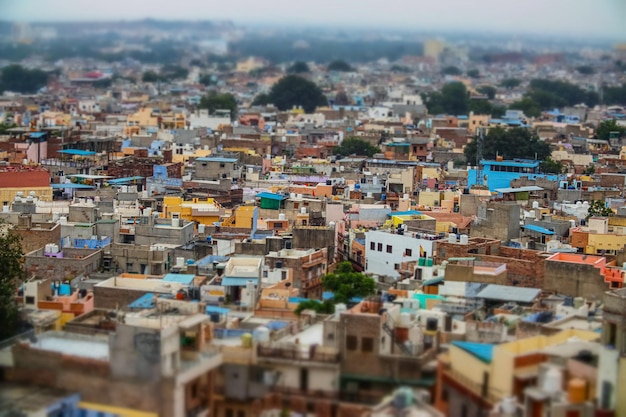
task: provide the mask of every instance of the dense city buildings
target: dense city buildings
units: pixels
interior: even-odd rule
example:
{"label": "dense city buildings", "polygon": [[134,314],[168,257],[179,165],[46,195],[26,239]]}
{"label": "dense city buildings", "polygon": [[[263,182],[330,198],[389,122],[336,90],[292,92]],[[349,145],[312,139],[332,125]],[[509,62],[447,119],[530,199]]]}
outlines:
{"label": "dense city buildings", "polygon": [[[626,70],[623,46],[473,38],[464,41],[419,34],[399,43],[393,36],[351,41],[333,33],[292,38],[286,50],[280,37],[222,22],[146,22],[75,24],[38,23],[0,24],[0,158],[0,309],[3,321],[0,343],[0,416],[320,417],[403,416],[583,417],[626,416]],[[62,42],[75,43],[77,53],[65,51]],[[341,51],[346,60],[330,59]]]}

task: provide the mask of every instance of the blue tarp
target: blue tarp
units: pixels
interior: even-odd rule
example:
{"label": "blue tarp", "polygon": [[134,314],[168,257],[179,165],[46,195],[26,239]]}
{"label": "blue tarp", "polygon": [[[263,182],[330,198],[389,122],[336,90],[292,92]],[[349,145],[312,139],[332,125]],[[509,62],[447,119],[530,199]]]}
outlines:
{"label": "blue tarp", "polygon": [[206,306],[206,313],[208,314],[215,313],[224,314],[228,314],[230,310],[231,309],[215,306]]}
{"label": "blue tarp", "polygon": [[103,239],[88,239],[74,238],[74,247],[79,248],[98,249],[108,245],[112,242],[110,237],[106,237]]}
{"label": "blue tarp", "polygon": [[89,151],[74,149],[68,149],[64,150],[61,150],[57,152],[70,155],[83,156],[91,156],[96,154],[97,153],[93,151]]}
{"label": "blue tarp", "polygon": [[555,232],[539,226],[535,225],[523,225],[522,228],[543,234],[549,235],[553,235],[556,233]]}
{"label": "blue tarp", "polygon": [[28,134],[31,139],[38,139],[44,137],[46,134],[46,132],[32,132]]}

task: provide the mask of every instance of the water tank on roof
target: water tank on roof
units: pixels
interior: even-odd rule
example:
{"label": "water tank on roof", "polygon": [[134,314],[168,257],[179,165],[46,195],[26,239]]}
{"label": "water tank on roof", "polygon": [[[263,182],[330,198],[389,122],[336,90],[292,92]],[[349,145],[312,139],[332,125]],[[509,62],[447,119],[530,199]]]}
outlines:
{"label": "water tank on roof", "polygon": [[252,348],[253,344],[253,337],[250,333],[246,333],[241,336],[241,346],[244,348]]}
{"label": "water tank on roof", "polygon": [[204,234],[205,232],[206,225],[204,224],[198,224],[198,233],[200,234]]}
{"label": "water tank on roof", "polygon": [[210,321],[214,323],[219,323],[220,321],[220,314],[217,312],[211,312],[210,315]]}
{"label": "water tank on roof", "polygon": [[562,383],[562,374],[559,370],[554,367],[550,367],[546,372],[544,376],[542,389],[547,393],[551,395],[557,393],[561,391]]}
{"label": "water tank on roof", "polygon": [[278,219],[281,220],[286,220],[286,217],[284,213],[279,213]]}
{"label": "water tank on roof", "polygon": [[335,314],[338,318],[339,317],[341,313],[347,311],[347,307],[346,304],[342,303],[339,303],[335,305]]}
{"label": "water tank on roof", "polygon": [[539,203],[538,201],[534,201],[532,204],[532,208],[535,209],[539,208]]}
{"label": "water tank on roof", "polygon": [[255,328],[253,332],[253,339],[258,342],[261,343],[265,343],[270,341],[270,336],[271,332],[267,327],[263,326],[258,326],[260,327]]}
{"label": "water tank on roof", "polygon": [[400,316],[399,326],[401,327],[405,327],[405,328],[410,326],[411,319],[409,313],[401,313]]}
{"label": "water tank on roof", "polygon": [[456,243],[456,234],[452,233],[449,233],[448,236],[448,243]]}
{"label": "water tank on roof", "polygon": [[469,242],[469,236],[465,234],[462,234],[460,237],[460,243],[463,244],[468,244]]}

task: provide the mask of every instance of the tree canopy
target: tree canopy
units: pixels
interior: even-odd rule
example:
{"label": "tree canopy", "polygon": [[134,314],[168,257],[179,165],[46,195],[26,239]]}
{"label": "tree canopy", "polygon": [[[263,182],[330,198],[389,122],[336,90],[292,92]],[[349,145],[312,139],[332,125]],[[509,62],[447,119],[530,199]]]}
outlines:
{"label": "tree canopy", "polygon": [[514,102],[510,104],[509,109],[515,110],[519,110],[523,111],[526,116],[531,117],[539,117],[541,114],[541,108],[539,104],[531,98],[526,96],[521,99],[521,100]]}
{"label": "tree canopy", "polygon": [[603,87],[603,100],[605,104],[610,105],[615,105],[617,104],[622,105],[626,105],[626,83],[620,86],[610,87],[607,86]]}
{"label": "tree canopy", "polygon": [[508,78],[501,81],[500,86],[501,86],[507,89],[512,89],[519,86],[521,84],[521,80],[516,78]]}
{"label": "tree canopy", "polygon": [[376,294],[376,283],[373,278],[368,277],[362,273],[354,271],[352,263],[345,261],[339,263],[334,273],[326,274],[322,279],[322,283],[325,290],[334,293],[333,301],[336,303],[349,303],[353,298],[357,297],[362,298]]}
{"label": "tree canopy", "polygon": [[295,74],[306,73],[310,72],[310,69],[307,63],[302,61],[296,61],[287,69],[287,73],[291,74]]}
{"label": "tree canopy", "polygon": [[288,110],[296,106],[302,106],[307,113],[311,113],[319,106],[323,106],[327,104],[327,100],[321,90],[315,83],[297,75],[287,75],[279,80],[276,84],[273,85],[268,95],[270,103],[274,104],[280,111]]}
{"label": "tree canopy", "polygon": [[30,70],[19,65],[10,65],[2,68],[0,79],[0,91],[9,91],[27,94],[32,94],[36,92],[47,84],[48,76],[49,74],[39,69],[34,69]]}
{"label": "tree canopy", "polygon": [[232,94],[228,93],[223,93],[219,94],[215,91],[211,91],[208,95],[202,97],[198,108],[208,109],[210,115],[217,110],[230,110],[230,115],[232,121],[237,117],[237,102],[235,98]]}
{"label": "tree canopy", "polygon": [[312,310],[318,313],[323,314],[330,314],[334,313],[335,308],[332,300],[325,300],[321,302],[317,300],[306,300],[300,302],[294,311],[295,314],[299,316],[304,310]]}
{"label": "tree canopy", "polygon": [[354,137],[350,137],[343,140],[341,144],[333,149],[333,154],[337,155],[346,156],[353,155],[372,157],[374,154],[382,152],[380,149],[363,140]]}
{"label": "tree canopy", "polygon": [[469,104],[468,92],[464,84],[460,82],[452,82],[444,85],[440,92],[434,92],[426,96],[424,100],[430,114],[440,114],[463,115],[468,114]]}
{"label": "tree canopy", "polygon": [[462,74],[462,72],[458,67],[454,66],[446,66],[448,67],[444,67],[441,72],[443,75],[447,75],[458,76]]}
{"label": "tree canopy", "polygon": [[477,90],[479,93],[487,95],[487,97],[491,100],[495,98],[495,95],[497,91],[496,87],[489,85],[478,86]]}
{"label": "tree canopy", "polygon": [[562,174],[564,170],[564,166],[560,161],[556,161],[552,159],[552,158],[548,156],[540,163],[540,171],[547,174]]}
{"label": "tree canopy", "polygon": [[154,71],[150,70],[146,71],[142,74],[142,81],[145,82],[157,82],[161,79],[160,78],[159,74]]}
{"label": "tree canopy", "polygon": [[16,234],[9,228],[5,229],[6,224],[0,223],[0,324],[0,340],[11,336],[16,332],[18,321],[18,307],[15,301],[16,292],[23,279],[22,259],[23,255],[20,236]]}
{"label": "tree canopy", "polygon": [[479,70],[475,69],[472,69],[467,71],[467,76],[471,78],[480,78],[480,74]]}
{"label": "tree canopy", "polygon": [[542,110],[557,108],[565,106],[573,106],[577,104],[583,103],[591,107],[599,103],[599,97],[596,92],[584,90],[580,86],[565,81],[541,79],[533,79],[530,83],[527,95],[529,97],[539,104]]}
{"label": "tree canopy", "polygon": [[[489,130],[483,141],[483,158],[488,159],[495,159],[497,155],[501,156],[505,159],[513,159],[518,158],[544,160],[550,155],[550,149],[548,144],[540,140],[537,135],[524,128],[511,128],[507,129],[500,127],[496,127]],[[468,164],[472,164],[476,163],[476,140],[473,140],[464,147],[464,153]]]}
{"label": "tree canopy", "polygon": [[598,126],[596,130],[597,139],[608,140],[611,138],[611,134],[614,133],[619,137],[626,136],[626,127],[617,124],[616,120],[612,119],[606,120],[601,122]]}
{"label": "tree canopy", "polygon": [[615,213],[608,207],[606,205],[605,201],[599,200],[592,200],[589,205],[587,219],[596,216],[601,217],[610,216]]}
{"label": "tree canopy", "polygon": [[342,60],[335,60],[330,63],[327,68],[328,71],[347,72],[351,72],[355,70],[349,65],[349,64]]}

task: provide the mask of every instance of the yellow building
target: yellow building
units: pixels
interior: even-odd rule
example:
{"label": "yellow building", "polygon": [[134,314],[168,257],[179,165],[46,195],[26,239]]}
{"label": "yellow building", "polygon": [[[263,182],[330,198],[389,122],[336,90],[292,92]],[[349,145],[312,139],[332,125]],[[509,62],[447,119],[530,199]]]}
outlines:
{"label": "yellow building", "polygon": [[436,61],[438,61],[441,54],[442,54],[446,47],[445,43],[443,41],[434,39],[430,39],[425,41],[423,46],[424,48],[424,56],[432,58]]}
{"label": "yellow building", "polygon": [[128,116],[124,132],[125,135],[128,136],[139,133],[142,128],[153,127],[158,127],[159,123],[158,118],[152,114],[152,109],[148,108],[142,108],[137,112]]}
{"label": "yellow building", "polygon": [[185,201],[180,197],[171,197],[164,197],[163,204],[163,210],[161,214],[161,218],[171,218],[173,213],[177,213],[180,219],[196,222],[200,224],[209,225],[219,221],[225,212],[223,207],[212,198],[205,200],[196,199]]}
{"label": "yellow building", "polygon": [[258,208],[255,206],[239,206],[231,216],[222,223],[222,226],[227,227],[239,228],[246,229],[251,229],[256,227],[256,223],[258,218]]}

